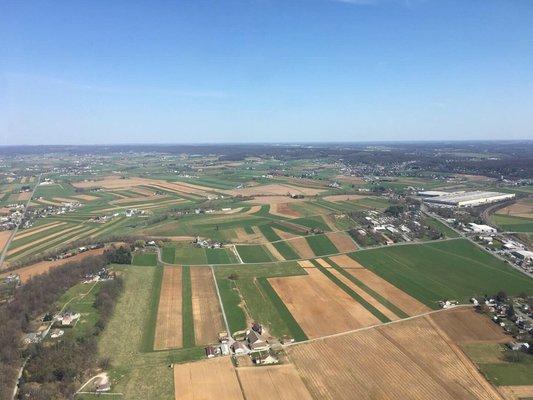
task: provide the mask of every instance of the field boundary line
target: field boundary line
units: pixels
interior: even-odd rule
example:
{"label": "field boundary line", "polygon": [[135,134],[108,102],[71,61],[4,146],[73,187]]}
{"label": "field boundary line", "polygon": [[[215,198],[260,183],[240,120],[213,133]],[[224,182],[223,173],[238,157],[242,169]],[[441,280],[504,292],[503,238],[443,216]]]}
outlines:
{"label": "field boundary line", "polygon": [[472,307],[472,304],[461,304],[447,308],[429,311],[428,312],[402,319],[369,326],[347,331],[337,333],[333,334],[310,339],[304,341],[289,343],[282,347],[288,347],[301,344],[313,342],[330,338],[338,337],[343,336],[350,334],[373,329],[393,324],[402,323],[402,322],[424,317],[430,315],[455,309],[460,308]]}
{"label": "field boundary line", "polygon": [[223,304],[221,296],[219,290],[213,266],[210,266],[211,272],[213,279],[218,299],[224,321],[229,338],[232,339],[231,333]]}

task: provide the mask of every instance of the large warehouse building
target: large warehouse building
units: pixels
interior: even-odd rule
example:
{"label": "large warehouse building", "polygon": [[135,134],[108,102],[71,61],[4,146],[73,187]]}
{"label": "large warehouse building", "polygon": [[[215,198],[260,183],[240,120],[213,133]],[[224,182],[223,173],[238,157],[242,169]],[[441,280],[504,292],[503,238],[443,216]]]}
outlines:
{"label": "large warehouse building", "polygon": [[429,191],[427,192],[419,192],[418,194],[424,198],[424,202],[445,205],[443,206],[460,207],[470,207],[493,203],[499,202],[511,199],[515,197],[515,194],[481,191],[477,191],[445,192]]}

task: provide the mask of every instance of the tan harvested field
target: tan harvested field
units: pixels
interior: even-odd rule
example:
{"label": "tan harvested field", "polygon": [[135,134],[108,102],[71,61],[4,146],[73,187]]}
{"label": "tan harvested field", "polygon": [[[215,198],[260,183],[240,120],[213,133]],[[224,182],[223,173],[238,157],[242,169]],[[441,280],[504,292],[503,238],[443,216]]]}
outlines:
{"label": "tan harvested field", "polygon": [[248,367],[240,367],[236,369],[246,399],[265,399],[288,400],[311,400],[313,399],[303,382],[293,364],[283,364],[281,365],[258,367],[254,366]]}
{"label": "tan harvested field", "polygon": [[270,211],[271,214],[290,218],[297,218],[301,216],[300,213],[295,210],[291,208],[289,203],[274,203],[276,204],[271,204]]}
{"label": "tan harvested field", "polygon": [[34,234],[38,233],[66,224],[66,222],[54,222],[42,225],[32,228],[18,231],[16,237],[14,238],[18,239],[21,239]]}
{"label": "tan harvested field", "polygon": [[292,239],[297,237],[299,236],[288,232],[283,231],[276,228],[272,228],[273,230],[281,239],[286,240]]}
{"label": "tan harvested field", "polygon": [[293,239],[286,242],[288,244],[299,254],[301,258],[312,258],[316,256],[306,240],[305,237],[299,237]]}
{"label": "tan harvested field", "polygon": [[533,385],[524,385],[520,386],[501,386],[497,388],[503,396],[505,400],[514,400],[529,399],[533,398]]}
{"label": "tan harvested field", "polygon": [[95,200],[99,198],[98,196],[86,195],[75,195],[71,197],[89,202]]}
{"label": "tan harvested field", "polygon": [[307,268],[308,275],[276,278],[270,278],[269,281],[308,337],[313,338],[356,329],[381,323],[381,322],[360,304],[347,294],[321,272],[317,269]]}
{"label": "tan harvested field", "polygon": [[311,261],[307,260],[302,260],[298,261],[298,263],[301,267],[305,269],[308,268],[316,268],[314,264]]}
{"label": "tan harvested field", "polygon": [[497,211],[496,214],[506,215],[531,219],[533,219],[533,199],[522,199],[511,205],[503,208]]}
{"label": "tan harvested field", "polygon": [[423,400],[490,400],[501,399],[500,395],[483,377],[458,347],[434,327],[425,316],[411,320],[406,320],[384,326],[292,346],[288,348],[289,357],[294,364],[307,387],[313,396],[318,399],[350,400],[354,399],[367,400],[375,399],[392,400],[404,399]]}
{"label": "tan harvested field", "polygon": [[357,250],[358,247],[348,234],[344,232],[336,231],[338,232],[329,232],[325,234],[332,242],[338,250],[342,253],[351,252]]}
{"label": "tan harvested field", "polygon": [[[335,269],[331,269],[330,273],[337,277],[340,281],[344,283],[365,300],[392,321],[400,319],[400,317],[395,314],[369,294],[359,287],[352,282]],[[323,267],[328,268],[332,268],[325,260],[321,259],[316,259]]]}
{"label": "tan harvested field", "polygon": [[17,201],[26,201],[30,199],[32,195],[32,192],[28,191],[27,192],[23,192],[19,193]]}
{"label": "tan harvested field", "polygon": [[43,198],[33,199],[38,203],[48,205],[57,206],[61,206],[62,204],[62,202],[48,200]]}
{"label": "tan harvested field", "polygon": [[243,396],[239,384],[235,370],[231,361],[230,357],[216,357],[216,358],[204,360],[196,362],[174,365],[174,378],[175,400],[243,400]]}
{"label": "tan harvested field", "polygon": [[54,197],[53,200],[56,201],[63,203],[80,203],[80,200],[78,199],[72,198]]}
{"label": "tan harvested field", "polygon": [[324,197],[324,200],[332,202],[349,201],[357,200],[362,199],[368,197],[368,196],[352,194],[347,194],[349,195],[333,195]]}
{"label": "tan harvested field", "polygon": [[70,263],[79,261],[87,257],[101,255],[105,249],[96,249],[87,251],[68,258],[59,260],[51,261],[43,261],[11,271],[8,273],[1,274],[0,277],[1,278],[10,274],[10,273],[14,273],[19,275],[22,282],[23,283],[27,282],[30,278],[43,274],[56,267]]}
{"label": "tan harvested field", "polygon": [[324,191],[323,189],[308,188],[282,184],[270,184],[258,186],[248,187],[241,189],[224,190],[223,192],[230,195],[237,196],[286,196],[289,194],[301,194],[305,196],[313,196]]}
{"label": "tan harvested field", "polygon": [[234,230],[236,237],[236,241],[239,243],[261,243],[266,242],[266,240],[262,233],[254,230],[254,233],[252,234],[247,233],[244,229],[245,228],[238,227],[240,228],[235,228]]}
{"label": "tan harvested field", "polygon": [[[8,215],[12,212],[11,211],[9,208],[5,207],[0,207],[0,215]],[[2,195],[0,192],[0,196]]]}
{"label": "tan harvested field", "polygon": [[2,251],[9,240],[13,232],[14,231],[8,230],[3,230],[5,231],[0,231],[0,252]]}
{"label": "tan harvested field", "polygon": [[154,350],[174,348],[182,346],[182,267],[171,267],[165,266],[164,269],[157,315],[154,343]]}
{"label": "tan harvested field", "polygon": [[445,313],[438,313],[431,316],[431,318],[439,328],[447,334],[454,342],[466,344],[469,343],[502,343],[509,342],[512,338],[504,334],[499,325],[493,323],[490,319],[470,308],[458,308]]}
{"label": "tan harvested field", "polygon": [[153,190],[148,189],[140,187],[134,187],[128,190],[131,192],[136,193],[143,196],[151,196],[155,195],[155,191]]}
{"label": "tan harvested field", "polygon": [[192,306],[195,338],[196,345],[202,345],[218,343],[218,332],[225,330],[218,298],[216,291],[212,274],[210,268],[200,267],[191,267]]}
{"label": "tan harvested field", "polygon": [[251,200],[247,200],[248,203],[262,204],[270,204],[270,205],[286,203],[301,202],[306,200],[304,199],[300,199],[292,198],[288,196],[273,195],[263,196],[256,196]]}
{"label": "tan harvested field", "polygon": [[339,266],[345,269],[364,269],[365,267],[350,257],[346,255],[336,255],[338,256],[334,256],[328,257]]}
{"label": "tan harvested field", "polygon": [[250,207],[250,209],[242,213],[244,215],[248,215],[256,213],[260,211],[261,210],[261,206],[257,205]]}
{"label": "tan harvested field", "polygon": [[274,246],[273,244],[269,243],[265,243],[264,246],[272,255],[277,261],[285,261],[285,259]]}
{"label": "tan harvested field", "polygon": [[367,286],[395,305],[410,316],[419,315],[432,310],[430,308],[380,277],[368,269],[346,269],[346,271],[362,282]]}

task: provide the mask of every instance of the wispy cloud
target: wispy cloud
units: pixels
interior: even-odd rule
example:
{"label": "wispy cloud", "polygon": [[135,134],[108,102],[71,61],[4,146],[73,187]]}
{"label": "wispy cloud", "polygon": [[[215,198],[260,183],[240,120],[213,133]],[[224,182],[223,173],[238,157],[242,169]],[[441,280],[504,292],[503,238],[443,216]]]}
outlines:
{"label": "wispy cloud", "polygon": [[218,98],[223,98],[227,97],[227,93],[220,91],[212,91],[171,88],[163,88],[132,86],[106,86],[94,85],[71,81],[54,77],[21,73],[4,73],[3,78],[8,82],[26,83],[37,84],[45,86],[52,86],[66,90],[100,93],[106,94],[157,95],[183,97],[195,97]]}

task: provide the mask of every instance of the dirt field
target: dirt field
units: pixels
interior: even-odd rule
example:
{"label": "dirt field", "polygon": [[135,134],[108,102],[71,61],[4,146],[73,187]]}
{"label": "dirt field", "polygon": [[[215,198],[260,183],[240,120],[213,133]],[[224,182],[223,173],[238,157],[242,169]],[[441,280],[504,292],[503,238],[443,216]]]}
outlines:
{"label": "dirt field", "polygon": [[18,201],[26,201],[30,199],[32,194],[32,192],[20,192],[18,196]]}
{"label": "dirt field", "polygon": [[98,197],[97,196],[85,195],[76,195],[71,197],[89,202],[98,199]]}
{"label": "dirt field", "polygon": [[281,184],[270,184],[261,186],[247,187],[240,189],[224,190],[223,192],[230,195],[235,196],[287,196],[287,194],[301,194],[307,196],[313,196],[324,191],[323,189],[308,188]]}
{"label": "dirt field", "polygon": [[304,237],[299,237],[301,238],[297,238],[287,241],[287,242],[300,256],[302,258],[311,258],[315,257],[315,255],[313,251]]}
{"label": "dirt field", "polygon": [[[330,272],[364,299],[392,321],[400,319],[400,317],[395,314],[376,300],[376,299],[348,279],[336,270],[335,269],[331,269]],[[327,268],[332,268],[325,260],[321,259],[316,259],[323,267]]]}
{"label": "dirt field", "polygon": [[94,256],[99,255],[103,253],[104,249],[95,249],[82,253],[66,259],[51,261],[44,261],[14,270],[0,275],[0,279],[10,274],[11,273],[15,273],[19,275],[22,282],[23,283],[27,282],[30,278],[45,273],[54,268],[68,263],[75,262],[79,261],[89,256]]}
{"label": "dirt field", "polygon": [[304,199],[295,199],[287,196],[277,195],[269,195],[267,196],[255,196],[253,200],[248,200],[247,202],[251,203],[260,204],[270,204],[270,205],[286,203],[295,202],[301,202],[306,200]]}
{"label": "dirt field", "polygon": [[358,247],[348,234],[341,232],[329,232],[325,234],[333,243],[338,250],[343,253],[355,251]]}
{"label": "dirt field", "polygon": [[202,345],[218,343],[218,332],[225,330],[218,298],[214,284],[214,282],[210,268],[196,267],[191,267],[192,304],[195,339],[196,345]]}
{"label": "dirt field", "polygon": [[367,330],[292,346],[288,350],[289,357],[296,367],[308,389],[315,398],[326,399],[373,399],[394,400],[401,399],[432,400],[493,400],[501,398],[494,388],[486,381],[459,348],[444,337],[431,325],[425,317],[421,317]]}
{"label": "dirt field", "polygon": [[280,230],[276,228],[272,228],[275,233],[282,239],[285,240],[292,239],[298,237],[298,236],[291,233]]}
{"label": "dirt field", "polygon": [[431,310],[425,305],[409,295],[372,272],[372,271],[364,269],[347,269],[348,272],[376,292],[395,305],[410,316],[419,315]]}
{"label": "dirt field", "polygon": [[503,396],[507,400],[513,400],[528,399],[533,398],[533,385],[525,385],[523,386],[500,386],[498,389]]}
{"label": "dirt field", "polygon": [[298,261],[298,263],[301,267],[305,269],[306,268],[316,268],[314,264],[311,261],[307,260],[300,260],[302,261]]}
{"label": "dirt field", "polygon": [[353,184],[364,184],[365,182],[363,178],[362,177],[352,176],[339,175],[335,178],[339,181],[348,183]]}
{"label": "dirt field", "polygon": [[319,270],[308,268],[306,276],[299,276],[275,278],[269,278],[270,282],[293,316],[308,336],[312,338],[351,330],[380,323],[378,319],[331,281]]}
{"label": "dirt field", "polygon": [[196,362],[174,365],[174,378],[175,400],[242,400],[243,396],[239,384],[235,370],[229,357],[216,357],[218,358],[204,360]]}
{"label": "dirt field", "polygon": [[346,255],[337,255],[339,256],[335,256],[329,257],[331,260],[341,267],[345,269],[364,269],[364,266],[363,266],[356,261],[354,260],[350,257]]}
{"label": "dirt field", "polygon": [[511,205],[503,208],[497,211],[496,214],[506,215],[526,218],[533,219],[533,199],[522,199]]}
{"label": "dirt field", "polygon": [[5,231],[0,231],[0,252],[3,251],[4,248],[6,244],[9,240],[13,231],[9,230]]}
{"label": "dirt field", "polygon": [[182,269],[181,267],[164,267],[163,278],[161,289],[158,309],[154,342],[154,350],[158,350],[178,347],[182,346]]}
{"label": "dirt field", "polygon": [[431,318],[441,330],[445,332],[455,343],[482,343],[486,342],[493,343],[501,343],[508,342],[512,339],[503,333],[502,329],[498,325],[493,323],[490,319],[470,308],[455,309],[445,313],[438,313],[431,316]]}
{"label": "dirt field", "polygon": [[252,234],[247,233],[244,229],[245,228],[238,227],[240,228],[235,228],[234,231],[236,235],[236,242],[239,243],[261,243],[266,242],[266,240],[261,232],[256,231]]}
{"label": "dirt field", "polygon": [[266,399],[289,400],[312,400],[312,398],[295,368],[292,364],[282,364],[273,366],[257,367],[253,366],[249,367],[240,367],[236,369],[241,383],[244,394],[246,399],[258,399],[262,398]]}
{"label": "dirt field", "polygon": [[349,201],[358,200],[369,196],[351,194],[347,194],[349,195],[333,195],[324,197],[324,200],[332,202]]}
{"label": "dirt field", "polygon": [[270,205],[270,214],[277,215],[282,217],[291,218],[297,218],[301,215],[299,213],[291,208],[290,207],[289,203],[274,203]]}

